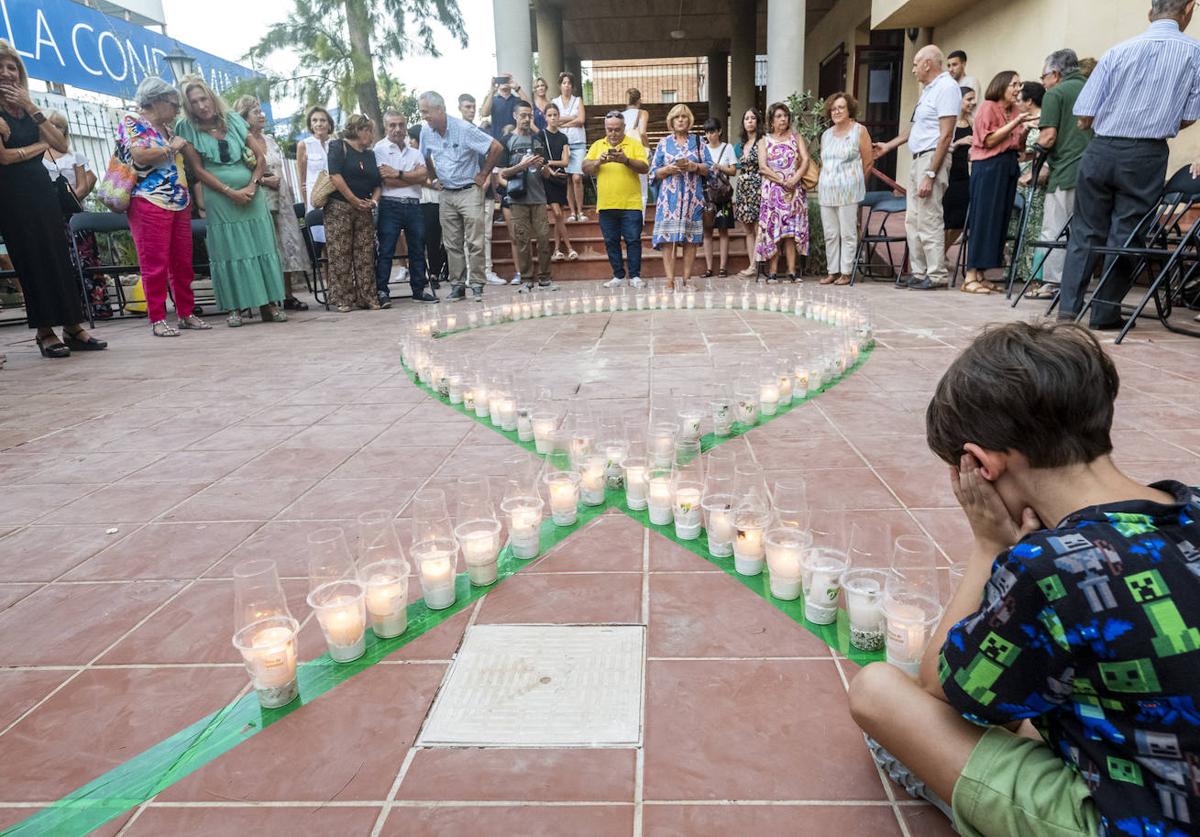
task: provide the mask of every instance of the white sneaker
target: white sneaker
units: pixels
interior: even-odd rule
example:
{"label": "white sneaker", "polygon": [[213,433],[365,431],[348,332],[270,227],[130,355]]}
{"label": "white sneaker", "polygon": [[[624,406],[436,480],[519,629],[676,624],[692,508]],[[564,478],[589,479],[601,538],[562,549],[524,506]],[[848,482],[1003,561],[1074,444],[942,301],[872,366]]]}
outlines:
{"label": "white sneaker", "polygon": [[514,275],[513,279],[508,284],[515,286],[522,284],[521,275],[519,272]]}
{"label": "white sneaker", "polygon": [[497,275],[494,271],[488,271],[485,275],[485,280],[487,284],[496,285],[503,285],[507,284],[505,280]]}
{"label": "white sneaker", "polygon": [[630,281],[630,285],[635,288],[640,288],[644,287],[645,282],[639,277],[633,277]]}
{"label": "white sneaker", "polygon": [[610,288],[614,288],[623,286],[625,284],[625,280],[614,276],[612,279],[607,282],[603,283],[602,287]]}

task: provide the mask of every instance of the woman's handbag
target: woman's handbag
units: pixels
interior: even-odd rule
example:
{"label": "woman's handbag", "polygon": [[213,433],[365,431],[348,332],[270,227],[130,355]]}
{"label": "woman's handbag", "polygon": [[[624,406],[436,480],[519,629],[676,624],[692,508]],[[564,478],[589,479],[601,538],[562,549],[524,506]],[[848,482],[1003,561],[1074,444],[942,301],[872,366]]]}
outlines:
{"label": "woman's handbag", "polygon": [[810,192],[818,188],[820,173],[820,166],[815,159],[810,158],[808,164],[803,173],[801,179],[801,184],[805,190]]}
{"label": "woman's handbag", "polygon": [[83,211],[83,208],[65,176],[60,173],[55,180],[55,185],[60,206],[64,218],[69,218],[73,215]]}
{"label": "woman's handbag", "polygon": [[128,149],[118,141],[108,163],[105,173],[97,185],[96,192],[98,199],[113,212],[124,213],[128,210],[133,190],[137,183],[137,178]]}
{"label": "woman's handbag", "polygon": [[324,208],[329,199],[336,190],[336,187],[327,171],[319,172],[311,190],[310,203],[314,208]]}
{"label": "woman's handbag", "polygon": [[730,203],[733,197],[733,188],[728,176],[723,172],[717,170],[716,166],[721,165],[725,150],[729,147],[726,143],[723,149],[707,179],[705,186],[705,197],[708,204],[715,207]]}

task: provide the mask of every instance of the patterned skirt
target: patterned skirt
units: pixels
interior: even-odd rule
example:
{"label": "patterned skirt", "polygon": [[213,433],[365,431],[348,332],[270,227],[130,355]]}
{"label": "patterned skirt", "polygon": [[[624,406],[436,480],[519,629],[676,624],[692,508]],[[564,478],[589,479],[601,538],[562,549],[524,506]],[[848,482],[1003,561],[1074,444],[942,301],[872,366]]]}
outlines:
{"label": "patterned skirt", "polygon": [[761,175],[756,171],[742,173],[737,176],[734,197],[734,215],[736,220],[744,224],[757,224],[759,219],[761,180]]}

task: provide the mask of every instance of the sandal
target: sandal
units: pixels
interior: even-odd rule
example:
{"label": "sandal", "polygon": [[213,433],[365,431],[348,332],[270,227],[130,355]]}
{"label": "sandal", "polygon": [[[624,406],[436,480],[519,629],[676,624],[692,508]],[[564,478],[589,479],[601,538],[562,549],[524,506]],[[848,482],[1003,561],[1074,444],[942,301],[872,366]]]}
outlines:
{"label": "sandal", "polygon": [[709,267],[699,278],[706,279],[713,277],[713,271]]}
{"label": "sandal", "polygon": [[1026,298],[1037,299],[1053,299],[1058,292],[1058,285],[1042,284],[1034,291],[1026,294]]}
{"label": "sandal", "polygon": [[563,261],[566,257],[561,250],[556,250],[553,254],[551,258],[551,262],[559,262]]}
{"label": "sandal", "polygon": [[179,331],[164,320],[160,320],[152,323],[152,334],[157,337],[175,337],[179,336]]}
{"label": "sandal", "polygon": [[718,278],[724,278],[728,277],[728,273],[727,268],[723,267],[718,270],[717,275]]}
{"label": "sandal", "polygon": [[74,351],[98,351],[106,349],[108,345],[106,341],[102,341],[89,334],[85,341],[78,336],[86,332],[82,327],[78,327],[73,331],[66,327],[64,327],[63,341],[68,348]]}
{"label": "sandal", "polygon": [[210,330],[211,326],[194,314],[185,318],[181,318],[178,323],[178,329],[183,330],[187,329],[192,330]]}
{"label": "sandal", "polygon": [[570,249],[567,255],[567,261],[574,261],[578,260],[579,256],[578,252],[574,249]]}
{"label": "sandal", "polygon": [[830,274],[822,278],[819,282],[820,285],[831,285],[835,283],[834,275]]}
{"label": "sandal", "polygon": [[976,280],[965,281],[959,290],[964,293],[970,294],[987,295],[992,293],[992,290],[984,284]]}
{"label": "sandal", "polygon": [[237,311],[229,314],[226,321],[228,326],[233,328],[240,327],[244,324],[241,315]]}
{"label": "sandal", "polygon": [[293,296],[289,296],[283,300],[283,306],[285,310],[304,311],[308,310],[309,306],[304,302],[299,300]]}
{"label": "sandal", "polygon": [[336,305],[335,308],[336,312],[344,314],[352,311],[351,307],[347,305]]}
{"label": "sandal", "polygon": [[850,284],[851,279],[843,274],[836,279],[833,284],[836,286],[846,286]]}
{"label": "sandal", "polygon": [[752,263],[750,266],[736,274],[738,277],[751,278],[756,276],[757,272],[757,265]]}
{"label": "sandal", "polygon": [[56,337],[54,342],[47,345],[43,340],[48,340],[54,335],[47,335],[46,337],[36,336],[35,341],[42,356],[48,358],[65,358],[70,356],[71,352],[68,346]]}

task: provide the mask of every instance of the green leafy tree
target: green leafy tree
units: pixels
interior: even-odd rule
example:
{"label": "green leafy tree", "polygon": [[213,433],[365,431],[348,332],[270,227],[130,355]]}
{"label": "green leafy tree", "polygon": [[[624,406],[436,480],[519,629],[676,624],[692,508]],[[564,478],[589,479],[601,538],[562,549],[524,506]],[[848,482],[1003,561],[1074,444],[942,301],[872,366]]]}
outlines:
{"label": "green leafy tree", "polygon": [[465,47],[467,37],[457,0],[293,0],[293,11],[286,21],[274,24],[247,54],[247,58],[260,61],[280,50],[293,50],[299,58],[296,75],[275,80],[282,92],[299,97],[306,106],[336,100],[343,110],[360,110],[380,124],[382,112],[380,87],[387,74],[377,78],[375,65],[398,59],[417,49],[436,57],[440,55],[434,40],[434,24],[440,24]]}
{"label": "green leafy tree", "polygon": [[[803,93],[793,93],[786,98],[786,103],[793,116],[793,129],[805,139],[810,156],[820,164],[820,137],[829,124],[824,117],[823,100],[814,96],[810,90]],[[815,190],[809,193],[808,212],[810,243],[808,256],[806,260],[806,272],[812,275],[825,273],[827,269],[823,230],[818,197]]]}

